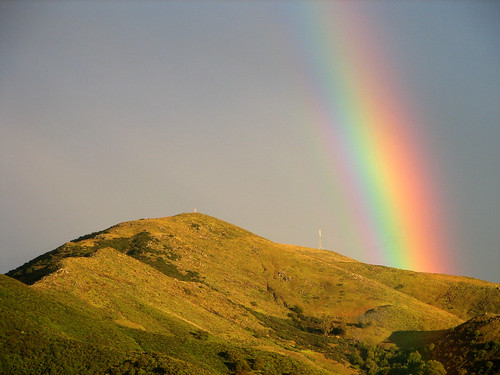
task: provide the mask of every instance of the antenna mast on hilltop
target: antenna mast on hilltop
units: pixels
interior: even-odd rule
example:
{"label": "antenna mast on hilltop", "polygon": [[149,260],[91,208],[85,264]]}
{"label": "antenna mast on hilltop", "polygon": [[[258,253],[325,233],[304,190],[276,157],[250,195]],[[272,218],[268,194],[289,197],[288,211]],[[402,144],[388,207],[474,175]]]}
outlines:
{"label": "antenna mast on hilltop", "polygon": [[323,249],[322,238],[322,233],[320,228],[318,231],[319,238],[319,242],[318,247],[319,249]]}

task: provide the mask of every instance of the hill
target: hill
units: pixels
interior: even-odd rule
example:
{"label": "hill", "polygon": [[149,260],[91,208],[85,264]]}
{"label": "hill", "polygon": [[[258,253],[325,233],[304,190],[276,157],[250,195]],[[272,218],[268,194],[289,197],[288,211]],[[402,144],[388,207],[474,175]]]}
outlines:
{"label": "hill", "polygon": [[[444,332],[479,314],[500,312],[499,285],[464,277],[419,273],[361,263],[334,252],[274,243],[233,225],[203,214],[182,214],[173,217],[126,222],[74,240],[15,269],[2,278],[2,293],[9,296],[8,308],[3,308],[1,318],[14,327],[18,320],[26,322],[36,337],[48,337],[59,343],[65,340],[89,346],[99,359],[99,373],[151,367],[168,371],[170,367],[180,366],[188,373],[353,373],[360,371],[374,373],[373,358],[377,358],[377,371],[393,367],[408,368],[408,356],[429,343],[417,340],[413,346],[402,345],[403,338],[425,331],[439,332],[432,336],[437,348]],[[15,332],[3,331],[3,338],[22,337],[22,327]],[[23,317],[23,313],[35,310],[37,318]],[[7,363],[17,363],[20,358],[9,357]],[[422,367],[433,357],[429,355],[422,360]],[[76,313],[79,318],[70,322],[68,317]],[[46,309],[53,312],[52,316],[42,313]],[[30,287],[9,278],[16,278]],[[454,363],[443,361],[449,367]]]}
{"label": "hill", "polygon": [[433,357],[442,362],[446,367],[450,369],[449,374],[484,373],[498,373],[500,370],[500,315],[486,313],[476,317],[448,332],[444,335],[431,346]]}

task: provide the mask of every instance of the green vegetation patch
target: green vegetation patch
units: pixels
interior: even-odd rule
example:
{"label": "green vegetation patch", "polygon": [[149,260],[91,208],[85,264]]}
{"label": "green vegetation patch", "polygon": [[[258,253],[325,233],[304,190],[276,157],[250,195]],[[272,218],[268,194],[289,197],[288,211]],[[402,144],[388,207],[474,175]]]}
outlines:
{"label": "green vegetation patch", "polygon": [[236,344],[220,339],[181,320],[162,314],[159,310],[143,305],[144,312],[164,328],[160,334],[119,326],[96,309],[69,296],[35,290],[9,277],[0,275],[0,343],[0,374],[155,374],[175,374],[194,375],[217,374],[235,374],[238,369],[250,369],[262,374],[303,374],[320,375],[324,373],[297,359]]}
{"label": "green vegetation patch", "polygon": [[203,368],[192,363],[177,359],[171,357],[162,353],[154,352],[156,353],[134,353],[121,362],[108,369],[107,374],[113,375],[132,374],[153,374],[176,375],[204,375],[217,374],[217,373]]}
{"label": "green vegetation patch", "polygon": [[[70,257],[86,257],[91,256],[101,249],[109,247],[133,257],[138,260],[151,266],[168,276],[184,281],[204,282],[197,271],[182,271],[177,268],[173,261],[180,259],[180,255],[176,254],[170,246],[159,243],[159,240],[154,237],[147,231],[142,231],[131,237],[120,237],[104,239],[97,239],[92,246],[87,246],[80,244],[83,240],[96,238],[106,231],[102,231],[81,237],[37,258],[6,274],[29,285],[33,284],[42,278],[58,270],[61,266],[61,260]],[[163,251],[157,249],[161,247]]]}

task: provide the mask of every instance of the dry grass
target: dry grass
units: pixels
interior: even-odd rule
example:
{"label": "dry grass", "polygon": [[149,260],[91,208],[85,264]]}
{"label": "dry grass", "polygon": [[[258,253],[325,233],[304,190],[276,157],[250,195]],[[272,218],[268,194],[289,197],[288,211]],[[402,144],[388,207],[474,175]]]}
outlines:
{"label": "dry grass", "polygon": [[46,293],[56,293],[61,301],[66,296],[90,305],[108,319],[123,327],[150,334],[174,337],[179,327],[208,333],[213,337],[250,348],[265,348],[269,352],[285,353],[330,373],[351,373],[348,367],[330,358],[326,358],[317,347],[326,347],[335,341],[321,341],[312,334],[298,331],[289,317],[292,310],[301,312],[312,327],[325,316],[332,316],[336,325],[344,327],[344,338],[376,344],[385,341],[394,331],[421,331],[442,330],[456,326],[471,317],[485,312],[500,313],[500,298],[499,285],[470,278],[412,272],[361,263],[335,252],[274,243],[228,223],[203,214],[183,214],[172,217],[125,222],[98,233],[82,237],[8,274],[27,280],[38,280],[31,288]]}
{"label": "dry grass", "polygon": [[[102,249],[91,258],[65,258],[62,270],[37,284],[58,283],[57,287],[70,290],[97,306],[107,306],[111,304],[108,296],[140,296],[141,303],[147,303],[212,331],[243,338],[250,336],[244,332],[263,329],[252,317],[242,311],[242,307],[285,318],[291,306],[301,306],[307,315],[318,317],[327,314],[353,324],[366,318],[366,312],[384,306],[393,306],[384,310],[384,319],[371,319],[369,323],[391,330],[425,330],[449,328],[478,313],[487,312],[500,312],[500,295],[498,285],[464,277],[418,273],[365,264],[333,252],[288,245],[276,244],[230,224],[203,214],[182,214],[172,217],[125,222],[112,227],[95,237],[79,241],[76,245],[86,248],[94,247],[101,241],[132,237],[142,232],[148,232],[152,239],[148,244],[148,256],[162,257],[183,273],[190,271],[200,275],[200,282],[184,282],[162,274],[143,263],[111,249]],[[231,322],[231,329],[226,322]]]}

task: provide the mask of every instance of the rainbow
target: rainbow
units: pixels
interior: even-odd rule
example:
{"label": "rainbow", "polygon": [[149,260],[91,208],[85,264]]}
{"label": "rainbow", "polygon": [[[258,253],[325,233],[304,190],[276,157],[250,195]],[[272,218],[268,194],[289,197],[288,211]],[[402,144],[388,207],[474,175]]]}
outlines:
{"label": "rainbow", "polygon": [[357,6],[345,2],[327,3],[305,2],[295,4],[291,15],[294,45],[298,45],[296,59],[303,82],[309,132],[314,138],[331,180],[332,194],[341,194],[349,206],[349,217],[356,229],[357,236],[370,262],[410,270],[432,272],[449,272],[453,269],[450,260],[444,221],[444,210],[438,198],[440,194],[428,144],[419,130],[419,119],[411,110],[410,99],[404,95],[411,90],[404,90],[390,64],[390,54],[373,26]]}

